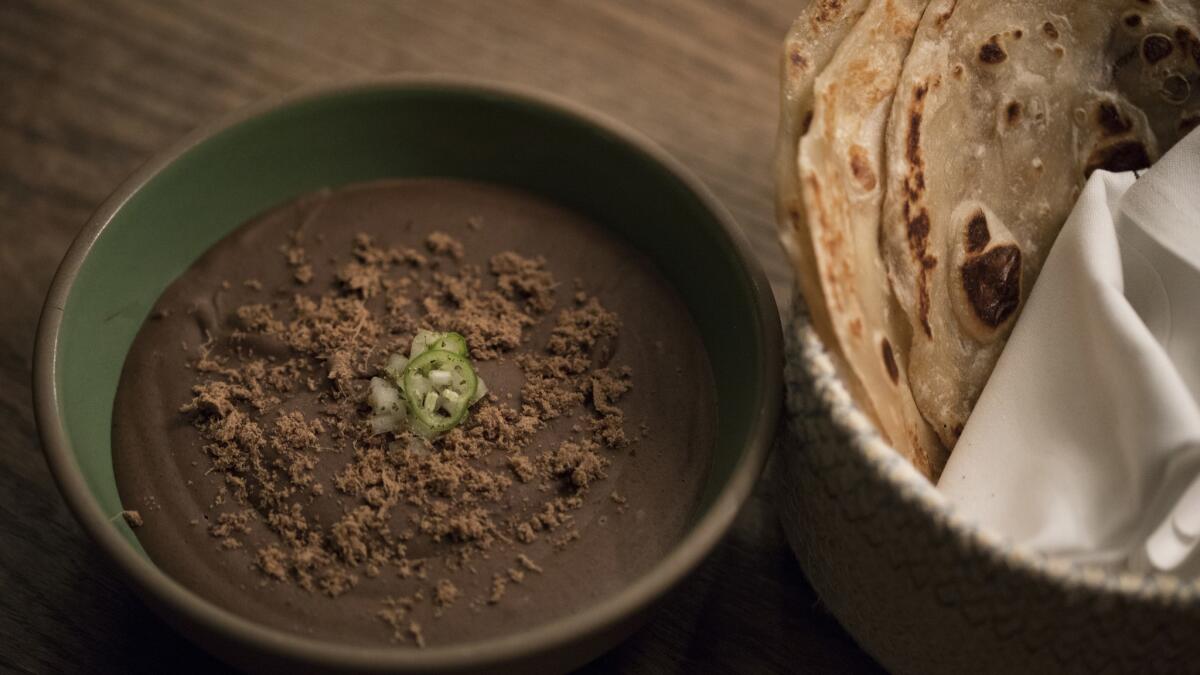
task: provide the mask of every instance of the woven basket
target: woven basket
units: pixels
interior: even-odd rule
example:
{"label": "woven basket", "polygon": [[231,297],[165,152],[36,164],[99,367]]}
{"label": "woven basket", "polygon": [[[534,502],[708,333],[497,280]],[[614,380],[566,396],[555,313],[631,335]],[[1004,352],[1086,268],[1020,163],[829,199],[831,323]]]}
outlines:
{"label": "woven basket", "polygon": [[797,297],[785,332],[787,424],[777,441],[778,464],[776,492],[787,537],[809,579],[827,607],[865,650],[895,673],[1200,673],[1200,583],[1184,583],[1165,575],[1145,576],[1071,564],[1007,543],[959,518],[934,487],[886,442],[848,394],[823,345],[810,324],[802,301]]}

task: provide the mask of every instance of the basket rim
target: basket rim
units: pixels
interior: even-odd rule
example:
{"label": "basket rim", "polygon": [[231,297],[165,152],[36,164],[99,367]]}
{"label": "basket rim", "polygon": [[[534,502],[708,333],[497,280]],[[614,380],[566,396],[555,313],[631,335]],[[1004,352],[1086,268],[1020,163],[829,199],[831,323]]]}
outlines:
{"label": "basket rim", "polygon": [[[785,361],[790,368],[797,359],[810,383],[811,393],[819,399],[828,420],[851,440],[848,448],[897,493],[899,501],[920,511],[951,534],[970,551],[981,555],[990,563],[1051,582],[1070,592],[1078,592],[1162,607],[1183,605],[1190,608],[1200,608],[1200,579],[1188,581],[1176,576],[1159,572],[1145,573],[1112,570],[1099,564],[1075,561],[1063,556],[1045,553],[1025,544],[1012,541],[1004,535],[961,515],[929,479],[924,476],[885,439],[871,419],[851,396],[824,343],[811,323],[806,303],[798,288],[785,314]],[[789,421],[799,416],[791,404],[796,379],[785,375],[787,416]]]}

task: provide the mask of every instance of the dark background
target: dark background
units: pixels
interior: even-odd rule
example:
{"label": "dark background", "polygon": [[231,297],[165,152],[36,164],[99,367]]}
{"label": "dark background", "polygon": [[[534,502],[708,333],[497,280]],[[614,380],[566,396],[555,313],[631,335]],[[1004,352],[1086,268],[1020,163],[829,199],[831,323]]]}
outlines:
{"label": "dark background", "polygon": [[[37,316],[54,270],[72,238],[103,199],[137,166],[190,130],[244,104],[306,84],[381,73],[454,73],[532,85],[581,102],[638,128],[687,164],[721,199],[745,229],[782,302],[791,277],[774,237],[771,168],[777,105],[777,55],[783,35],[805,0],[683,0],[564,2],[526,0],[401,2],[339,1],[94,2],[86,0],[0,0],[0,669],[21,672],[191,672],[223,669],[160,622],[116,579],[64,507],[41,456],[31,407],[30,366]],[[761,487],[716,553],[655,612],[644,630],[588,668],[596,672],[868,672],[876,668],[822,609],[786,546],[765,488]]]}

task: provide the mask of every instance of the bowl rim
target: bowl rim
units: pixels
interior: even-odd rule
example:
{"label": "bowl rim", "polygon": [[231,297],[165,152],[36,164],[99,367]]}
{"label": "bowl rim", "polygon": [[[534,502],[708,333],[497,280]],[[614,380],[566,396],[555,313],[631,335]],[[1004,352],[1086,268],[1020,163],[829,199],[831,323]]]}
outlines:
{"label": "bowl rim", "polygon": [[[42,447],[52,474],[73,516],[140,595],[165,609],[238,649],[263,652],[320,667],[374,671],[406,669],[427,671],[486,667],[553,651],[586,636],[602,634],[653,603],[683,579],[715,548],[752,492],[766,462],[782,406],[782,331],[774,295],[745,235],[729,212],[690,170],[654,142],[623,123],[568,99],[523,85],[458,76],[402,75],[360,78],[344,82],[311,85],[243,107],[195,129],[167,149],[156,154],[120,184],[95,211],[73,241],[54,275],[38,324],[33,365],[34,411]],[[713,503],[675,547],[651,569],[614,594],[573,614],[518,632],[471,643],[414,649],[402,646],[366,647],[305,638],[298,634],[262,625],[222,608],[176,582],[127,543],[109,521],[85,481],[60,415],[57,379],[57,350],[66,302],[83,263],[116,214],[150,180],[191,149],[219,133],[265,113],[317,99],[368,92],[415,88],[434,89],[514,100],[574,119],[601,131],[659,165],[684,185],[719,224],[752,292],[764,361],[764,383],[759,393],[761,400],[741,455]]]}

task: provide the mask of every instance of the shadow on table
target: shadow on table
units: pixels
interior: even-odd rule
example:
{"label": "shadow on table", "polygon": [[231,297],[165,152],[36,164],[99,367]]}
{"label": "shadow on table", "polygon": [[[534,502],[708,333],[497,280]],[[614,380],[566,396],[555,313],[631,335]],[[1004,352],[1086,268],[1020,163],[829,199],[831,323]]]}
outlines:
{"label": "shadow on table", "polygon": [[[94,645],[88,652],[100,658],[94,663],[82,664],[81,670],[99,673],[145,673],[149,674],[232,673],[236,672],[212,657],[184,638],[143,604],[140,599],[121,582],[114,579],[112,591],[92,594],[93,601],[108,603],[103,611],[114,624],[105,631],[103,644]],[[107,565],[94,553],[95,565]]]}

